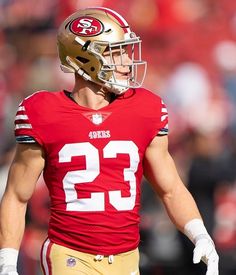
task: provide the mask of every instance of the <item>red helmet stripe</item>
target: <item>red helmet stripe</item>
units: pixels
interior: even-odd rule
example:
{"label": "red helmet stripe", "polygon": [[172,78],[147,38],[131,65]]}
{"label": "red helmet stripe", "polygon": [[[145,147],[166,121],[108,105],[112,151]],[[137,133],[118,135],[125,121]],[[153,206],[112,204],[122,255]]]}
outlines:
{"label": "red helmet stripe", "polygon": [[[101,10],[113,16],[120,24],[124,29],[124,32],[127,33],[129,32],[129,26],[126,20],[118,13],[113,10],[109,9],[110,8],[100,7],[95,7],[94,9]],[[92,9],[94,8],[90,8]]]}

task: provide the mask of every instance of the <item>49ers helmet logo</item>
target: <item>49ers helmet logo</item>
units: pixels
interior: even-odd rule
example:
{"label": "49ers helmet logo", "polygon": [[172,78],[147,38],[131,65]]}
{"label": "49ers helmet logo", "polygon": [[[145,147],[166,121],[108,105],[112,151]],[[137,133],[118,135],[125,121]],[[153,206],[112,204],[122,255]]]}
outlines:
{"label": "49ers helmet logo", "polygon": [[82,16],[84,17],[80,17],[74,20],[70,23],[70,27],[71,31],[77,35],[82,36],[94,36],[98,35],[102,32],[104,28],[102,22],[101,22],[97,19],[93,17],[87,16]]}

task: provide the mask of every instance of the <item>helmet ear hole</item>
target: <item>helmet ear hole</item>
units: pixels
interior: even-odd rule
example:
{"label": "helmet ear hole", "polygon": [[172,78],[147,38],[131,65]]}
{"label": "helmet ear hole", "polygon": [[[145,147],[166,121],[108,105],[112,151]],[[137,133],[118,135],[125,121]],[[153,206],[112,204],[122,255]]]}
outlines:
{"label": "helmet ear hole", "polygon": [[89,60],[83,57],[77,56],[76,59],[82,63],[85,64],[89,62]]}

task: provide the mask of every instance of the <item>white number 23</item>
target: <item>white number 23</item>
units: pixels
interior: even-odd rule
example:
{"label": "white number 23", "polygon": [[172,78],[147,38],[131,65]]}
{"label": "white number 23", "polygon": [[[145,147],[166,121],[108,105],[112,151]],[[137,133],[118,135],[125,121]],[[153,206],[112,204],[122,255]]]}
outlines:
{"label": "white number 23", "polygon": [[[100,173],[100,168],[99,151],[95,146],[88,142],[84,142],[82,143],[65,144],[59,152],[59,162],[62,163],[71,162],[72,157],[77,156],[85,156],[86,169],[67,172],[63,180],[63,188],[65,193],[66,205],[66,210],[71,211],[105,211],[105,196],[104,192],[92,192],[90,198],[79,198],[75,189],[76,184],[92,183]],[[123,169],[124,181],[129,181],[130,193],[130,197],[121,197],[121,190],[110,191],[108,192],[109,202],[113,207],[119,211],[124,210],[131,210],[135,207],[136,191],[136,180],[135,175],[139,162],[138,148],[133,141],[110,141],[103,149],[103,158],[116,158],[118,154],[128,154],[130,161],[130,167]]]}

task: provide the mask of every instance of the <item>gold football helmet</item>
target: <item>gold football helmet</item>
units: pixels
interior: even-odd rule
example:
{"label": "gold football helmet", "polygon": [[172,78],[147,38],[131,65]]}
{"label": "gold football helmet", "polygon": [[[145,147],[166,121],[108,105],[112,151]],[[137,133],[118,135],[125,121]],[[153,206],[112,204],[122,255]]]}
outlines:
{"label": "gold football helmet", "polygon": [[[65,72],[77,73],[85,79],[96,83],[107,88],[110,91],[119,94],[124,92],[130,88],[136,88],[141,86],[144,80],[146,72],[146,62],[141,59],[141,40],[131,31],[129,26],[125,19],[115,11],[102,7],[96,7],[80,10],[67,18],[61,25],[58,32],[58,47],[59,57],[61,61],[61,69]],[[115,72],[121,67],[128,66],[129,70],[127,77],[121,80],[117,78]],[[127,64],[127,59],[123,56],[129,54],[129,61]],[[104,53],[108,54],[109,58],[104,58]],[[118,54],[119,58],[114,58],[114,54]]]}

